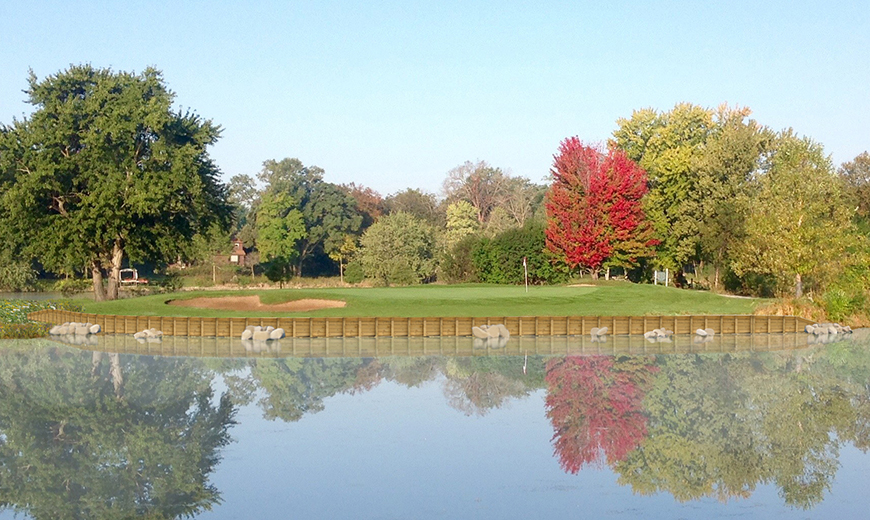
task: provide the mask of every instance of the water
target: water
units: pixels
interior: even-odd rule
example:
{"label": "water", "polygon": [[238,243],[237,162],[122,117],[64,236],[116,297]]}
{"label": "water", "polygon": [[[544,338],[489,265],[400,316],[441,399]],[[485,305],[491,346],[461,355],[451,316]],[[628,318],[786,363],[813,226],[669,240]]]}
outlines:
{"label": "water", "polygon": [[[713,352],[710,345],[642,346],[608,344],[593,352],[576,337],[554,346],[550,337],[523,343],[530,355],[510,355],[512,345],[496,350],[457,345],[453,338],[437,350],[451,355],[408,356],[387,338],[365,347],[379,356],[347,357],[348,345],[291,346],[257,351],[232,344],[245,358],[179,356],[202,348],[202,338],[185,348],[180,338],[171,338],[175,357],[86,351],[46,340],[0,342],[0,502],[8,505],[1,518],[89,518],[154,517],[350,519],[513,518],[866,518],[870,480],[870,341],[864,331],[850,339],[825,345],[801,346],[796,336],[772,344],[755,337],[732,338]],[[129,343],[124,337],[102,337],[92,349],[166,348],[170,345]],[[294,349],[306,356],[286,357]]]}

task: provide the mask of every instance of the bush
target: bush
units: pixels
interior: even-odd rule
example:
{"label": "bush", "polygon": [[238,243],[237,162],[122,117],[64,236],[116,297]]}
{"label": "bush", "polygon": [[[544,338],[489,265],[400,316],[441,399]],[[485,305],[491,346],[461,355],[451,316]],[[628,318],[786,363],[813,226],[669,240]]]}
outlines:
{"label": "bush", "polygon": [[0,290],[4,291],[19,292],[34,291],[38,289],[36,272],[32,269],[30,265],[25,263],[5,259],[0,262]]}
{"label": "bush", "polygon": [[439,276],[449,283],[476,282],[478,278],[474,263],[473,252],[481,240],[477,235],[469,235],[457,242],[445,256],[440,265]]}
{"label": "bush", "polygon": [[357,260],[352,260],[346,265],[344,272],[344,280],[346,283],[355,284],[362,282],[364,275],[363,268],[361,262]]}
{"label": "bush", "polygon": [[176,271],[170,271],[160,280],[156,282],[155,286],[157,287],[159,292],[164,293],[170,293],[178,291],[184,287],[184,280],[180,273]]}
{"label": "bush", "polygon": [[76,294],[89,291],[93,286],[93,281],[85,279],[66,278],[58,281],[55,285],[54,289],[61,292],[66,297],[71,297]]}
{"label": "bush", "polygon": [[522,228],[512,229],[500,234],[492,239],[481,239],[471,253],[477,278],[482,282],[504,284],[524,284],[523,257],[527,259],[529,282],[535,284],[564,282],[567,278],[568,272],[567,267],[554,261],[554,257],[547,250],[543,223],[532,223]]}

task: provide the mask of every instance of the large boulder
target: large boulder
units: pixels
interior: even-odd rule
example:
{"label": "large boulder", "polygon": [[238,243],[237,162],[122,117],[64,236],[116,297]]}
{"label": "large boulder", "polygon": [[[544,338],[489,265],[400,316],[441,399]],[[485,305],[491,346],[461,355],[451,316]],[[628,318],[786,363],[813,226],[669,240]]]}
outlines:
{"label": "large boulder", "polygon": [[245,330],[244,330],[241,335],[241,340],[244,341],[252,340],[254,332],[250,327]]}
{"label": "large boulder", "polygon": [[90,333],[92,334],[96,334],[100,332],[101,332],[101,326],[98,324],[93,324],[89,329]]}
{"label": "large boulder", "polygon": [[270,339],[275,340],[281,339],[285,337],[285,332],[283,328],[276,328],[270,331]]}
{"label": "large boulder", "polygon": [[258,341],[268,341],[270,338],[270,332],[263,330],[259,330],[254,332],[252,338],[255,342]]}

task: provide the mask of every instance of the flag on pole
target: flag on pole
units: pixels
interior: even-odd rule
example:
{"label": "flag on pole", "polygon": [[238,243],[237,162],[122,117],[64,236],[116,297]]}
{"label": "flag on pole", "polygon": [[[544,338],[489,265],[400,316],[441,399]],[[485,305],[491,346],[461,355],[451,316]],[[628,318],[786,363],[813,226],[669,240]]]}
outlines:
{"label": "flag on pole", "polygon": [[527,261],[527,257],[524,256],[523,261],[524,272],[525,284],[525,292],[528,292],[528,274]]}

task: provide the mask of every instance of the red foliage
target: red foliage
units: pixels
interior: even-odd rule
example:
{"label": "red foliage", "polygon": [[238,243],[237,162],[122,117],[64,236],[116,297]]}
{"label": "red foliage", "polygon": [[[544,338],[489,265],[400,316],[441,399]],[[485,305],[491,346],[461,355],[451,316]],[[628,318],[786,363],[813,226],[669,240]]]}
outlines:
{"label": "red foliage", "polygon": [[646,220],[640,201],[648,191],[646,172],[629,159],[622,150],[614,149],[603,152],[598,148],[584,145],[577,137],[566,138],[560,145],[559,152],[555,157],[552,172],[554,178],[546,203],[548,222],[546,233],[548,249],[564,257],[570,267],[580,266],[596,272],[607,258],[618,258],[620,263],[634,264],[639,256],[648,256],[654,243],[651,239],[652,229]]}
{"label": "red foliage", "polygon": [[585,465],[615,464],[637,447],[647,434],[646,418],[642,408],[642,400],[652,381],[657,368],[638,358],[618,360],[611,356],[570,356],[562,359],[552,359],[547,366],[548,394],[546,400],[547,412],[555,431],[553,438],[555,453],[559,457],[562,468],[567,472],[576,473]]}

